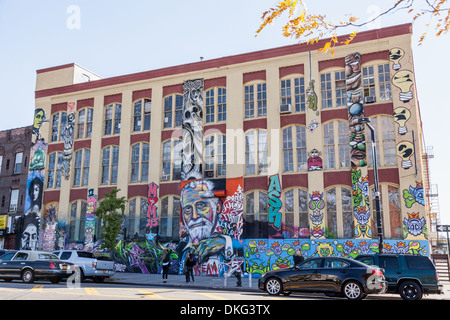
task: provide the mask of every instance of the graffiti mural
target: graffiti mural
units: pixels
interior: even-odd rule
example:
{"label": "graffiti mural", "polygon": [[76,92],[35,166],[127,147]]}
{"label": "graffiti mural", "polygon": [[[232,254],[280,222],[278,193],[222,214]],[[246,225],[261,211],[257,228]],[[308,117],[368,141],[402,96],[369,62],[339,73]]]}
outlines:
{"label": "graffiti mural", "polygon": [[309,83],[309,86],[307,90],[306,89],[306,94],[307,98],[306,103],[307,107],[313,111],[317,115],[319,115],[318,108],[318,99],[317,95],[315,91],[314,84],[314,79],[311,79]]}
{"label": "graffiti mural", "polygon": [[183,97],[182,132],[182,146],[183,150],[182,157],[181,181],[193,180],[202,178],[202,169],[203,137],[203,88],[204,86],[203,79],[185,81],[183,88]]}
{"label": "graffiti mural", "polygon": [[85,238],[84,243],[85,247],[84,249],[88,251],[92,251],[94,246],[95,223],[95,216],[94,212],[96,211],[97,200],[97,196],[94,192],[94,189],[89,189],[88,191],[86,209],[86,219],[84,229],[85,227]]}
{"label": "graffiti mural", "polygon": [[403,192],[403,197],[405,201],[405,205],[407,208],[411,208],[415,203],[419,204],[423,206],[425,205],[424,191],[423,188],[423,182],[416,182],[416,187],[410,186],[409,185],[409,189],[404,189]]}
{"label": "graffiti mural", "polygon": [[412,212],[414,213],[409,213],[407,214],[408,218],[404,218],[403,224],[404,226],[403,235],[405,239],[411,238],[416,238],[420,236],[423,236],[426,240],[427,238],[427,234],[426,221],[424,217],[420,218],[418,213],[416,213]]}
{"label": "graffiti mural", "polygon": [[398,71],[401,67],[400,60],[404,57],[405,53],[401,48],[393,48],[389,50],[389,57],[391,62],[393,62],[392,68],[394,71]]}
{"label": "graffiti mural", "polygon": [[309,216],[310,218],[310,225],[311,229],[310,234],[313,238],[324,238],[325,228],[325,223],[324,214],[322,211],[325,207],[325,202],[323,198],[323,194],[318,191],[314,191],[313,193],[309,195],[310,199],[308,204],[310,212]]}
{"label": "graffiti mural", "polygon": [[56,202],[50,202],[45,205],[44,212],[43,236],[42,239],[42,250],[47,251],[51,251],[55,250],[56,238],[57,221],[57,217],[58,203]]}
{"label": "graffiti mural", "polygon": [[350,145],[350,149],[351,161],[354,166],[361,167],[367,165],[366,158],[366,146],[364,124],[357,124],[357,120],[364,117],[363,94],[363,89],[361,83],[361,58],[359,53],[355,53],[345,57],[346,86],[347,94],[347,102],[349,122],[350,138],[349,137]]}
{"label": "graffiti mural", "polygon": [[280,233],[283,220],[283,215],[281,210],[282,204],[281,198],[282,190],[279,175],[277,174],[270,177],[269,176],[268,196],[268,204],[269,214],[268,218],[269,228],[269,238],[281,238],[282,236],[281,231]]}
{"label": "graffiti mural", "polygon": [[372,234],[371,225],[370,209],[369,198],[369,186],[368,175],[364,177],[362,175],[362,171],[352,167],[351,175],[352,179],[352,190],[353,212],[354,217],[355,221],[355,231],[354,229],[355,238],[371,238]]}
{"label": "graffiti mural", "polygon": [[147,221],[146,228],[150,228],[150,233],[153,234],[157,233],[158,219],[158,209],[157,205],[158,201],[158,192],[159,186],[153,182],[149,184],[148,189],[148,195],[147,200],[148,204],[147,213]]}
{"label": "graffiti mural", "polygon": [[198,274],[210,275],[223,273],[225,264],[242,256],[240,252],[242,248],[240,237],[243,223],[242,212],[243,205],[242,184],[242,178],[236,179],[224,179],[196,180],[182,183],[180,199],[181,208],[180,225],[180,252],[182,257],[180,265],[183,266],[185,256],[188,252],[197,256],[198,266],[193,270]]}
{"label": "graffiti mural", "polygon": [[407,108],[401,107],[397,107],[399,108],[394,109],[394,121],[399,125],[398,132],[401,135],[405,135],[408,131],[407,127],[406,126],[406,122],[410,119],[411,115],[411,113]]}
{"label": "graffiti mural", "polygon": [[414,76],[412,72],[408,70],[401,70],[396,73],[392,78],[392,84],[398,88],[400,89],[399,98],[399,100],[405,103],[406,103],[413,99],[413,94],[411,90],[412,87],[414,83]]}
{"label": "graffiti mural", "polygon": [[320,152],[316,149],[312,149],[308,154],[307,164],[308,170],[309,171],[313,171],[322,170],[323,166],[322,158],[320,156]]}
{"label": "graffiti mural", "polygon": [[74,137],[75,116],[76,106],[76,102],[69,102],[67,109],[67,121],[65,126],[62,132],[62,137],[64,142],[63,161],[63,171],[65,179],[69,181],[70,175],[70,162],[72,158]]}
{"label": "graffiti mural", "polygon": [[34,113],[33,130],[32,129],[33,138],[30,153],[30,164],[28,168],[27,187],[26,187],[24,211],[22,234],[20,244],[20,249],[34,250],[38,249],[39,241],[41,217],[45,170],[45,157],[47,150],[47,144],[40,134],[40,129],[43,123],[46,122],[46,115],[44,110],[40,108],[36,108]]}
{"label": "graffiti mural", "polygon": [[411,142],[407,141],[402,141],[397,144],[397,155],[402,159],[401,164],[402,168],[404,169],[408,169],[413,166],[411,159],[411,158],[414,154],[414,146]]}

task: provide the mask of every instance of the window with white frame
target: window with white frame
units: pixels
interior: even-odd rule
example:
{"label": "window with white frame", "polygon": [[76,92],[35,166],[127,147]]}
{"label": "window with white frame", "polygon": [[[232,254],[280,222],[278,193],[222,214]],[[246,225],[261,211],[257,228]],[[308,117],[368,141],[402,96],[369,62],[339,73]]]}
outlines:
{"label": "window with white frame", "polygon": [[341,186],[337,186],[326,190],[325,195],[327,208],[326,227],[326,237],[335,239],[340,238],[353,238],[353,217],[352,194],[351,189]]}
{"label": "window with white frame", "polygon": [[266,116],[267,112],[267,103],[266,82],[262,83],[257,83],[246,85],[244,88],[244,96],[245,114],[245,118],[250,118],[261,117]]}
{"label": "window with white frame", "polygon": [[290,238],[309,238],[309,227],[308,204],[308,194],[306,189],[296,188],[292,188],[294,189],[287,190],[283,192],[284,196],[285,212],[284,216],[285,220],[284,222],[285,228],[284,226],[285,232],[284,230],[285,237]]}
{"label": "window with white frame", "polygon": [[150,153],[149,144],[150,143],[142,142],[133,145],[131,155],[131,182],[136,182],[140,181],[144,182],[148,181],[149,171],[149,157]]}
{"label": "window with white frame", "polygon": [[23,152],[17,152],[15,155],[15,159],[14,172],[15,174],[20,173],[21,173],[22,169],[23,156]]}
{"label": "window with white frame", "polygon": [[145,131],[150,130],[151,126],[151,99],[144,98],[134,102],[133,126],[133,131],[136,132]]}
{"label": "window with white frame", "polygon": [[118,174],[119,151],[119,147],[114,145],[103,148],[102,153],[102,176],[101,180],[102,184],[117,184]]}
{"label": "window with white frame", "polygon": [[222,134],[214,134],[206,137],[204,151],[205,149],[204,158],[204,164],[205,162],[204,173],[206,178],[221,177],[226,176],[226,135]]}
{"label": "window with white frame", "polygon": [[245,194],[244,205],[244,238],[268,238],[268,218],[267,191],[259,190],[254,190]]}
{"label": "window with white frame", "polygon": [[321,104],[323,109],[335,107],[341,107],[346,106],[347,102],[346,87],[346,80],[345,71],[338,70],[340,71],[335,71],[321,74]]}
{"label": "window with white frame", "polygon": [[9,210],[15,212],[17,212],[18,203],[19,195],[19,189],[12,189],[10,195],[10,203]]}
{"label": "window with white frame", "polygon": [[166,240],[179,240],[180,209],[180,199],[178,196],[170,195],[161,198],[161,211],[159,222],[159,236]]}
{"label": "window with white frame", "polygon": [[89,178],[90,156],[90,149],[80,149],[75,152],[74,171],[74,177],[73,186],[87,186],[89,183]]}
{"label": "window with white frame", "polygon": [[121,120],[122,105],[119,103],[114,103],[107,106],[106,105],[105,112],[104,134],[105,135],[120,134]]}
{"label": "window with white frame", "polygon": [[213,123],[217,122],[226,121],[226,110],[227,106],[226,93],[226,88],[220,87],[216,87],[210,89],[206,91],[205,96],[206,94],[205,105],[205,123]]}
{"label": "window with white frame", "polygon": [[281,80],[281,104],[290,104],[294,112],[298,112],[305,111],[305,107],[306,105],[304,77],[293,77]]}
{"label": "window with white frame", "polygon": [[182,124],[183,99],[183,95],[179,94],[173,94],[164,98],[164,124],[163,128],[169,128],[180,127]]}
{"label": "window with white frame", "polygon": [[92,136],[93,120],[93,108],[87,107],[89,108],[84,108],[78,111],[77,130],[77,138],[80,139],[89,138]]}
{"label": "window with white frame", "polygon": [[48,159],[49,158],[48,166],[46,171],[48,171],[47,176],[47,188],[60,188],[61,186],[61,182],[63,163],[63,153],[61,152],[54,152],[50,154],[49,153]]}
{"label": "window with white frame", "polygon": [[341,168],[346,168],[350,167],[350,153],[349,136],[348,138],[349,131],[348,122],[339,120],[336,120],[323,125],[324,129],[324,143],[325,157],[324,161],[326,169]]}
{"label": "window with white frame", "polygon": [[52,129],[51,142],[62,141],[63,141],[63,137],[62,136],[64,127],[66,126],[67,122],[67,112],[58,112],[53,114],[52,119]]}
{"label": "window with white frame", "polygon": [[[371,118],[371,125],[373,126],[375,133],[376,150],[377,160],[377,166],[392,165],[397,165],[395,142],[395,138],[394,123],[393,117],[387,116],[377,116]],[[369,165],[373,165],[372,144],[372,140],[368,138],[371,133],[366,128],[366,134],[367,135],[366,142],[368,151],[368,161]],[[380,132],[379,128],[383,128]]]}
{"label": "window with white frame", "polygon": [[178,180],[182,179],[181,178],[182,149],[181,140],[177,139],[172,139],[164,142],[162,146],[163,147],[162,158],[162,174],[161,181]]}
{"label": "window with white frame", "polygon": [[307,168],[306,136],[305,126],[295,125],[294,126],[290,126],[283,129],[283,148],[284,170],[286,172],[306,170]]}
{"label": "window with white frame", "polygon": [[391,64],[388,63],[384,64],[378,65],[378,75],[379,83],[380,97],[380,101],[388,101],[392,100],[391,85],[390,65]]}
{"label": "window with white frame", "polygon": [[246,174],[248,175],[266,173],[268,169],[267,136],[267,131],[264,129],[253,129],[245,132],[245,152]]}

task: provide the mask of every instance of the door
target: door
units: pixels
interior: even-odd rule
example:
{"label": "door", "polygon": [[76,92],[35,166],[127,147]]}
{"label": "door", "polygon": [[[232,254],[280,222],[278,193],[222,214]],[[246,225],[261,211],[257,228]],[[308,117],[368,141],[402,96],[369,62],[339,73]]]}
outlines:
{"label": "door", "polygon": [[11,253],[6,253],[6,254],[2,256],[2,260],[0,260],[0,276],[10,276],[9,267],[10,260],[13,258],[16,253],[17,252],[9,252]]}
{"label": "door", "polygon": [[340,291],[340,286],[343,279],[348,275],[349,269],[347,268],[351,265],[349,263],[343,260],[336,258],[326,258],[324,262],[324,266],[319,271],[322,277],[318,281],[317,285],[324,290],[331,291],[335,292]]}
{"label": "door", "polygon": [[398,280],[401,276],[401,270],[397,256],[379,256],[379,267],[384,269],[385,271],[385,278],[388,283],[388,287],[395,287],[397,283],[397,278]]}
{"label": "door", "polygon": [[21,274],[22,268],[25,267],[29,254],[24,252],[18,252],[13,258],[13,259],[8,262],[8,267],[10,275],[15,278],[20,278]]}
{"label": "door", "polygon": [[323,259],[318,259],[309,259],[304,262],[298,266],[289,278],[287,287],[291,290],[308,291],[315,290],[317,282],[317,278],[321,276],[319,271],[323,263]]}

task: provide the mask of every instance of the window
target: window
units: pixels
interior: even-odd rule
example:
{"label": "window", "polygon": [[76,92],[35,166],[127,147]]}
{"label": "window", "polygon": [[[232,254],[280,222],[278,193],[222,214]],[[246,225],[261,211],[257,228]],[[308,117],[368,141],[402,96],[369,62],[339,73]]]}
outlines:
{"label": "window", "polygon": [[77,222],[79,225],[78,231],[79,229],[78,236],[78,241],[83,241],[85,240],[86,228],[85,226],[86,222],[86,203],[85,201],[81,201],[81,208],[78,222]]}
{"label": "window", "polygon": [[327,108],[331,108],[333,105],[331,79],[331,73],[327,73],[325,74],[321,74],[321,95],[322,107],[323,109]]}
{"label": "window", "polygon": [[162,168],[162,176],[161,181],[177,180],[181,180],[181,175],[182,149],[181,140],[176,139],[172,139],[167,141],[163,143]]}
{"label": "window", "polygon": [[63,163],[63,153],[61,152],[54,152],[49,155],[48,175],[47,180],[47,188],[60,188],[61,186],[61,182]]}
{"label": "window", "polygon": [[79,239],[75,238],[76,232],[75,234],[77,219],[77,201],[76,201],[71,204],[71,208],[69,220],[69,229],[68,233],[69,237],[69,240],[77,241]]}
{"label": "window", "polygon": [[284,238],[309,238],[309,229],[308,206],[308,195],[306,190],[297,188],[295,188],[284,192],[285,213],[284,232]]}
{"label": "window", "polygon": [[78,114],[77,133],[77,137],[78,139],[89,138],[92,136],[93,120],[93,108],[84,108],[79,111]]}
{"label": "window", "polygon": [[0,155],[0,175],[2,171],[2,167],[3,155]]}
{"label": "window", "polygon": [[335,77],[335,81],[336,103],[336,107],[345,106],[347,105],[346,83],[346,80],[345,71],[339,71],[334,73]]}
{"label": "window", "polygon": [[13,189],[12,191],[11,189],[10,199],[10,203],[9,210],[15,212],[17,211],[18,203],[19,193],[19,189]]}
{"label": "window", "polygon": [[380,97],[380,101],[387,101],[392,100],[391,87],[391,80],[389,64],[384,64],[382,65],[378,65],[378,77],[379,81]]}
{"label": "window", "polygon": [[74,179],[73,186],[87,186],[89,183],[89,178],[90,156],[90,149],[80,149],[75,152],[74,175]]}
{"label": "window", "polygon": [[340,238],[353,238],[353,217],[352,194],[351,189],[339,186],[327,190],[325,194],[327,207],[327,217],[326,238],[331,238],[335,239]]}
{"label": "window", "polygon": [[151,126],[151,100],[149,99],[140,99],[134,103],[134,112],[133,131],[136,132],[150,130]]}
{"label": "window", "polygon": [[[371,123],[374,129],[375,133],[376,150],[377,158],[377,162],[378,166],[389,165],[397,165],[395,142],[395,135],[394,128],[393,117],[387,116],[378,116],[371,119]],[[371,137],[371,133],[366,128],[366,141],[370,141],[370,146],[367,142],[368,155],[368,159],[369,165],[373,165],[372,145]],[[382,128],[381,133],[379,128]]]}
{"label": "window", "polygon": [[183,98],[183,96],[179,94],[175,94],[165,97],[164,102],[164,128],[180,127],[182,124]]}
{"label": "window", "polygon": [[402,227],[401,210],[399,192],[398,188],[392,186],[388,186],[389,211],[389,218],[391,238],[398,239],[402,239]]}
{"label": "window", "polygon": [[217,177],[226,176],[226,135],[220,134],[216,134],[205,137],[205,156],[204,163],[205,161],[204,173],[206,178],[210,178]]}
{"label": "window", "polygon": [[149,158],[150,152],[148,143],[142,142],[144,143],[138,143],[132,146],[131,159],[131,182],[148,181],[149,169]]}
{"label": "window", "polygon": [[250,130],[245,134],[245,150],[246,170],[246,174],[257,174],[266,173],[268,168],[267,159],[267,134],[265,129],[256,129]]}
{"label": "window", "polygon": [[297,77],[295,78],[281,80],[281,104],[291,104],[293,111],[298,112],[305,111],[306,100],[305,99],[305,92],[304,77]]}
{"label": "window", "polygon": [[119,134],[120,134],[121,118],[121,113],[122,105],[118,103],[114,103],[107,106],[105,112],[105,122],[104,135]]}
{"label": "window", "polygon": [[161,213],[159,221],[159,234],[165,241],[174,240],[179,240],[180,209],[180,197],[171,195],[161,198]]}
{"label": "window", "polygon": [[368,96],[374,97],[376,96],[375,91],[375,84],[374,69],[373,65],[368,67],[364,67],[362,70],[362,81],[363,87],[364,97],[370,97]]}
{"label": "window", "polygon": [[244,96],[245,108],[245,118],[250,118],[266,116],[267,112],[267,105],[266,84],[264,83],[256,83],[258,84],[253,84],[245,86],[244,90],[245,94]]}
{"label": "window", "polygon": [[102,184],[116,184],[117,182],[118,174],[119,146],[108,146],[103,149],[102,166]]}
{"label": "window", "polygon": [[59,141],[63,141],[62,135],[64,127],[66,126],[67,122],[67,113],[65,112],[59,112],[54,114],[53,113],[52,122],[52,131],[51,142]]}
{"label": "window", "polygon": [[[325,168],[329,169],[336,168],[346,168],[350,167],[350,156],[349,133],[348,122],[344,121],[337,120],[337,121],[330,122],[324,125],[324,138],[325,160]],[[340,160],[336,166],[336,159]],[[337,132],[335,132],[335,127],[337,127]]]}
{"label": "window", "polygon": [[206,95],[205,106],[206,115],[205,119],[206,123],[211,123],[223,121],[226,121],[226,89],[221,87],[216,87],[206,91]]}
{"label": "window", "polygon": [[21,173],[22,167],[23,156],[23,152],[17,152],[15,155],[15,160],[14,171],[15,175],[17,173]]}
{"label": "window", "polygon": [[307,163],[306,140],[305,127],[297,125],[293,126],[287,127],[283,129],[283,146],[284,168],[285,172],[305,170],[307,169]]}
{"label": "window", "polygon": [[268,238],[268,216],[267,195],[266,191],[255,190],[250,192],[245,195],[244,210],[244,238]]}
{"label": "window", "polygon": [[129,237],[134,235],[135,233],[135,225],[136,207],[136,198],[128,200],[129,206],[128,216],[125,217],[125,225],[127,229],[126,232],[126,236]]}

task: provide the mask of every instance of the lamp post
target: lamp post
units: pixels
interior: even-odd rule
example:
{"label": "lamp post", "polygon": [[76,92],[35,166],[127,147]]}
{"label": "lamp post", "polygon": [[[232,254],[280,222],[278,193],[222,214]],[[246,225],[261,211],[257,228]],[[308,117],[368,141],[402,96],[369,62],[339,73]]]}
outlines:
{"label": "lamp post", "polygon": [[356,124],[366,124],[369,128],[371,132],[372,150],[373,165],[374,175],[374,182],[375,190],[374,194],[375,198],[375,205],[377,224],[377,228],[379,248],[379,253],[382,253],[383,249],[383,230],[381,214],[380,206],[380,202],[381,194],[379,190],[379,184],[378,173],[376,148],[375,135],[375,131],[372,125],[370,124],[371,120],[367,117],[362,117],[364,118],[355,119]]}

